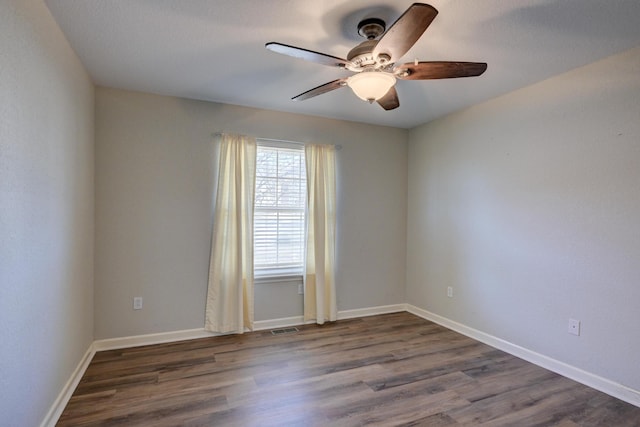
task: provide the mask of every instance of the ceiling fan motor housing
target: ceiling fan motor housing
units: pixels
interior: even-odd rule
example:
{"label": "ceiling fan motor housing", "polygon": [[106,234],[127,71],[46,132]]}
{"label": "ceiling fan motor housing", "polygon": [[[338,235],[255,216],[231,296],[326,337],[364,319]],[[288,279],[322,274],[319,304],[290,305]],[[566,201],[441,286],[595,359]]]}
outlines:
{"label": "ceiling fan motor housing", "polygon": [[368,40],[359,44],[348,53],[347,58],[353,65],[346,67],[352,71],[362,71],[363,68],[371,67],[376,68],[384,67],[390,64],[391,57],[384,52],[376,57],[374,57],[372,52],[378,43],[378,40]]}
{"label": "ceiling fan motor housing", "polygon": [[375,58],[372,53],[378,42],[379,37],[383,35],[386,29],[386,24],[384,20],[377,18],[369,18],[361,21],[358,25],[358,33],[363,37],[368,39],[358,45],[349,52],[347,58],[355,66],[347,67],[353,71],[360,71],[364,68],[369,67],[373,67],[377,68],[386,66],[392,58],[388,55],[383,53]]}
{"label": "ceiling fan motor housing", "polygon": [[[378,42],[377,40],[368,40],[361,43],[354,48],[348,53],[347,58],[350,62],[354,64],[357,68],[361,68],[367,66],[371,66],[376,64],[375,58],[373,57],[372,52]],[[357,69],[354,71],[358,71]]]}

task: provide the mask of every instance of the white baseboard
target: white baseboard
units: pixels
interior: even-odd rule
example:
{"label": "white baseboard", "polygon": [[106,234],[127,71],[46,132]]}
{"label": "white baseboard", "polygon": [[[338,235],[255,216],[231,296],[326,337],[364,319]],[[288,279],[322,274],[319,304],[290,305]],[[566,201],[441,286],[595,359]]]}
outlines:
{"label": "white baseboard", "polygon": [[633,389],[586,371],[504,340],[420,308],[407,304],[406,311],[479,341],[566,377],[636,406],[640,408],[640,391]]}
{"label": "white baseboard", "polygon": [[[406,304],[397,304],[391,305],[338,311],[336,319],[341,320],[383,314],[406,311]],[[312,320],[304,321],[304,316],[295,316],[291,317],[277,319],[257,321],[254,322],[254,330],[258,331],[286,327],[296,326],[306,324],[312,324],[316,322]]]}
{"label": "white baseboard", "polygon": [[357,309],[338,311],[338,320],[348,319],[362,317],[384,314],[407,311],[406,308],[406,304],[396,304],[392,305],[380,306],[374,307]]}
{"label": "white baseboard", "polygon": [[[101,351],[118,349],[180,341],[222,335],[206,331],[202,328],[176,331],[99,340],[94,341],[93,345],[96,351]],[[339,311],[338,314],[338,320],[369,316],[397,312],[406,311],[406,304],[391,305]],[[316,322],[312,321],[304,321],[304,316],[293,316],[284,318],[264,320],[254,322],[254,330],[256,331],[301,325]]]}
{"label": "white baseboard", "polygon": [[[215,333],[209,332],[200,327],[196,329],[184,330],[116,338],[96,340],[93,344],[94,352],[101,351],[135,347],[147,345],[159,344],[222,335]],[[391,305],[365,308],[339,311],[337,315],[338,320],[398,312],[406,311],[406,304]],[[294,316],[284,318],[254,321],[254,331],[267,330],[277,328],[301,325],[309,323],[316,323],[313,321],[304,321],[303,316]]]}
{"label": "white baseboard", "polygon": [[295,326],[302,325],[306,323],[315,323],[313,322],[305,322],[303,316],[294,316],[290,317],[275,319],[256,321],[254,321],[254,331],[258,331],[274,329]]}
{"label": "white baseboard", "polygon": [[149,334],[125,337],[99,340],[94,341],[94,345],[95,351],[101,351],[136,347],[140,346],[175,342],[193,339],[203,338],[222,335],[217,333],[209,332],[202,328],[184,330]]}
{"label": "white baseboard", "polygon": [[64,386],[45,417],[40,426],[43,427],[54,427],[80,381],[96,352],[92,343],[87,350],[81,359],[78,365],[67,382]]}

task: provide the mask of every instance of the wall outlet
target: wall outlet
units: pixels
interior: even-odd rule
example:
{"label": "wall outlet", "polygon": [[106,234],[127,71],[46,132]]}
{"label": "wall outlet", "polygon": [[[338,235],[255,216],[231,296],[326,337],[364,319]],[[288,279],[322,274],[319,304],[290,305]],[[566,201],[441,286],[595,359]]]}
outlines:
{"label": "wall outlet", "polygon": [[452,298],[453,296],[453,287],[449,286],[448,288],[447,286],[447,297]]}
{"label": "wall outlet", "polygon": [[578,336],[580,335],[580,321],[575,319],[569,319],[568,328],[568,333],[571,334]]}
{"label": "wall outlet", "polygon": [[138,310],[142,309],[143,303],[143,298],[141,297],[134,297],[133,300],[133,308],[134,310]]}
{"label": "wall outlet", "polygon": [[305,292],[304,291],[303,284],[301,283],[299,284],[298,285],[298,294],[301,295]]}

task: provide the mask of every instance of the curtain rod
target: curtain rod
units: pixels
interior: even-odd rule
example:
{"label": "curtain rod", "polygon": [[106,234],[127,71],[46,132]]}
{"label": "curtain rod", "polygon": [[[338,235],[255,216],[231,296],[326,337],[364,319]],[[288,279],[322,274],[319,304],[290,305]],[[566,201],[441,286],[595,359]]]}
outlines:
{"label": "curtain rod", "polygon": [[[274,139],[270,138],[256,137],[257,140],[260,140],[272,142],[282,142],[292,144],[305,145],[308,143],[297,141],[286,140],[280,139]],[[329,145],[333,145],[337,151],[341,150],[342,149],[342,145],[334,144],[326,144]],[[212,134],[212,136],[221,136],[227,132],[217,132]]]}

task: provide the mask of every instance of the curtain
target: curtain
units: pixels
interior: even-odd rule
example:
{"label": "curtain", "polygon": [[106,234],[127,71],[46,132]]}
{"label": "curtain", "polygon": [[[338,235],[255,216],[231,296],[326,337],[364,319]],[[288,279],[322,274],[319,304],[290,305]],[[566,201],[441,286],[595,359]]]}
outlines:
{"label": "curtain", "polygon": [[335,286],[335,246],[336,210],[335,146],[319,145],[307,144],[305,148],[305,154],[307,177],[307,225],[306,262],[304,280],[304,320],[314,320],[319,324],[337,319],[337,310]]}
{"label": "curtain", "polygon": [[205,322],[205,329],[214,332],[226,333],[230,332],[243,333],[246,328],[253,330],[253,219],[256,163],[256,143],[255,138],[237,135],[222,134],[220,139],[218,179],[214,217]]}

